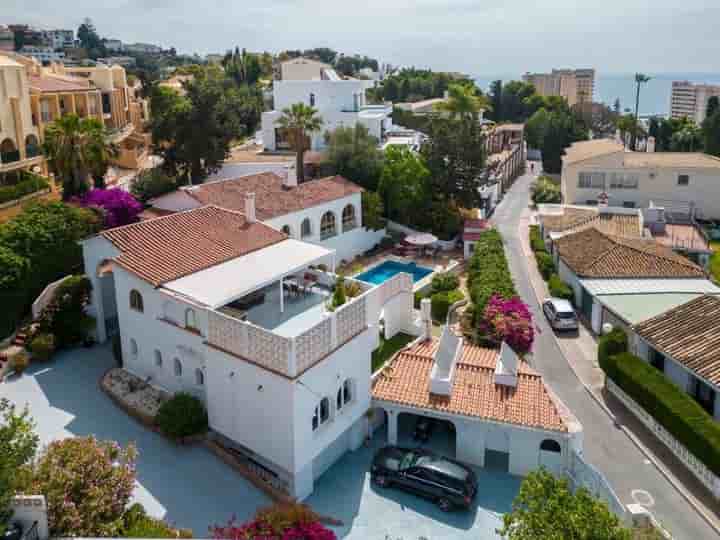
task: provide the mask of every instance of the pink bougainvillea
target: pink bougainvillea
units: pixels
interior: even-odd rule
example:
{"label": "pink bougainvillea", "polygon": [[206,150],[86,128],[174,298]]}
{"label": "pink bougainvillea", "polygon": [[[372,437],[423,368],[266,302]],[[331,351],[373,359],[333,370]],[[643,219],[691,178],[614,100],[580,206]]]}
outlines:
{"label": "pink bougainvillea", "polygon": [[100,209],[104,215],[104,224],[106,228],[111,228],[129,224],[138,221],[138,216],[144,207],[129,193],[119,188],[112,188],[108,189],[92,189],[77,201],[82,207],[96,208]]}
{"label": "pink bougainvillea", "polygon": [[278,505],[259,511],[253,520],[243,524],[238,525],[233,517],[226,525],[210,527],[210,533],[214,539],[223,540],[336,540],[336,534],[319,523],[319,516],[303,504],[288,504],[286,505]]}
{"label": "pink bougainvillea", "polygon": [[532,316],[527,306],[517,297],[506,299],[496,294],[491,297],[483,313],[481,328],[491,339],[499,343],[504,341],[519,354],[529,352],[532,346],[534,338],[534,330],[532,322]]}

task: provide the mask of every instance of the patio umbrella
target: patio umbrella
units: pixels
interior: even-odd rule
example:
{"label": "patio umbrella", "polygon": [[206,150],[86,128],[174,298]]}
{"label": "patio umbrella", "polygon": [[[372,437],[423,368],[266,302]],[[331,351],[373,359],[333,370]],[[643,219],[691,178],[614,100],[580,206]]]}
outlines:
{"label": "patio umbrella", "polygon": [[433,244],[438,241],[437,237],[429,233],[419,233],[415,234],[406,236],[405,241],[409,244],[414,245],[420,247],[424,247]]}

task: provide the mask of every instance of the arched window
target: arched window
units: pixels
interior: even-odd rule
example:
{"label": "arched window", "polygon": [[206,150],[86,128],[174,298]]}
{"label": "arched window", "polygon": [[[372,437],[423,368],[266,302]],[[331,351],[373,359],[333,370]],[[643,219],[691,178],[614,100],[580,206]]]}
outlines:
{"label": "arched window", "polygon": [[175,357],[174,362],[174,372],[175,376],[179,377],[182,376],[182,365],[179,359]]}
{"label": "arched window", "polygon": [[40,155],[41,151],[39,143],[37,137],[33,134],[29,134],[25,140],[26,150],[26,154],[28,158],[35,157]]}
{"label": "arched window", "polygon": [[200,368],[195,369],[195,375],[196,383],[199,387],[204,385],[204,374]]}
{"label": "arched window", "polygon": [[559,453],[561,452],[561,448],[560,444],[556,441],[551,439],[546,439],[541,442],[540,450],[551,452]]}
{"label": "arched window", "polygon": [[311,108],[312,107],[316,106],[315,105],[316,98],[314,93],[310,93],[309,100]]}
{"label": "arched window", "polygon": [[301,228],[301,238],[305,238],[312,235],[312,228],[310,219],[309,218],[305,218],[302,223]]}
{"label": "arched window", "polygon": [[155,362],[156,367],[162,367],[162,355],[160,351],[156,349],[154,352],[154,356]]}
{"label": "arched window", "polygon": [[350,402],[353,398],[354,392],[353,381],[350,379],[346,379],[343,384],[343,403],[346,404]]}
{"label": "arched window", "polygon": [[322,215],[321,222],[320,239],[323,240],[333,237],[337,234],[336,221],[335,214],[329,211]]}
{"label": "arched window", "polygon": [[329,420],[330,416],[330,402],[329,398],[325,397],[320,402],[319,409],[320,407],[320,423],[323,424]]}
{"label": "arched window", "polygon": [[343,400],[343,389],[339,388],[337,392],[336,403],[336,410],[339,411],[341,410],[344,403]]}
{"label": "arched window", "polygon": [[187,308],[185,312],[185,328],[192,330],[197,330],[197,326],[196,315],[195,311],[191,308]]}
{"label": "arched window", "polygon": [[289,236],[291,236],[291,229],[289,225],[285,225],[280,229],[282,230],[280,231]]}
{"label": "arched window", "polygon": [[141,294],[136,290],[134,289],[130,291],[130,307],[135,310],[142,313],[144,310],[143,299]]}
{"label": "arched window", "polygon": [[319,426],[319,406],[315,406],[314,413],[312,419],[312,430],[315,431]]}
{"label": "arched window", "polygon": [[342,222],[343,232],[347,232],[357,227],[357,224],[355,208],[352,204],[348,204],[343,210],[342,215]]}
{"label": "arched window", "polygon": [[131,338],[130,343],[130,348],[131,354],[133,357],[137,357],[139,352],[139,349],[136,340]]}

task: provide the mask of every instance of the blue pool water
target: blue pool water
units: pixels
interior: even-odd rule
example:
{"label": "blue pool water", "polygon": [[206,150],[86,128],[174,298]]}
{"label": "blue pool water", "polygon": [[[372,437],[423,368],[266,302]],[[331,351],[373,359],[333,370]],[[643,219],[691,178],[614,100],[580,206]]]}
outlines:
{"label": "blue pool water", "polygon": [[355,279],[376,285],[381,284],[399,273],[404,272],[412,275],[413,282],[417,282],[433,272],[433,270],[425,267],[419,266],[414,263],[404,263],[388,260],[373,268],[356,276]]}

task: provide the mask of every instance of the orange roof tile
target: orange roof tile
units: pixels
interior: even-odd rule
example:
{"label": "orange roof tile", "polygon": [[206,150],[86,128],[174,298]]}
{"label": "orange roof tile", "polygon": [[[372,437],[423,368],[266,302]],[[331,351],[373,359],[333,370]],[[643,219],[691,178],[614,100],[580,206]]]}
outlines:
{"label": "orange roof tile", "polygon": [[44,75],[40,76],[33,76],[29,77],[29,84],[32,89],[42,92],[58,92],[81,91],[85,91],[94,89],[87,80],[77,77],[66,77],[55,75]]}
{"label": "orange roof tile", "polygon": [[286,239],[286,235],[260,222],[249,223],[243,214],[213,206],[206,206],[197,209],[148,220],[105,231],[100,234],[118,248],[122,252],[115,260],[119,265],[156,286],[182,277],[263,248]]}
{"label": "orange roof tile", "polygon": [[442,396],[430,393],[430,375],[439,341],[435,339],[417,343],[398,353],[385,367],[372,383],[372,398],[406,406],[474,417],[530,427],[567,432],[568,427],[558,407],[544,383],[541,375],[521,361],[518,367],[517,387],[499,385],[495,383],[495,369],[499,355],[499,350],[488,349],[465,343],[456,365],[452,388],[449,396]]}

